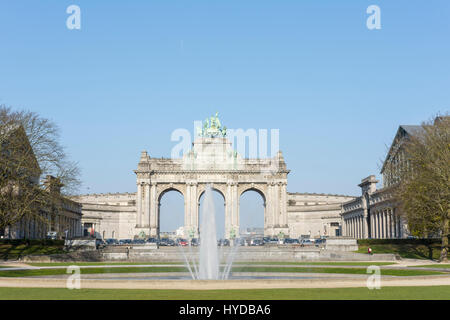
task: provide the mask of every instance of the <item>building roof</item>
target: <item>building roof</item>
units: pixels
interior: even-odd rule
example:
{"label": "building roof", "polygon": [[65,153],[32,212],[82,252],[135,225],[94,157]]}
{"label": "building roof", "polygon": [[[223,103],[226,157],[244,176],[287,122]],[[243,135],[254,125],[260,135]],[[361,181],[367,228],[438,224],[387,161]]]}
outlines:
{"label": "building roof", "polygon": [[394,152],[395,149],[399,142],[405,138],[405,136],[417,136],[423,134],[425,131],[422,125],[400,125],[395,136],[388,152],[382,166],[382,167],[380,172],[382,175],[385,169],[386,165]]}

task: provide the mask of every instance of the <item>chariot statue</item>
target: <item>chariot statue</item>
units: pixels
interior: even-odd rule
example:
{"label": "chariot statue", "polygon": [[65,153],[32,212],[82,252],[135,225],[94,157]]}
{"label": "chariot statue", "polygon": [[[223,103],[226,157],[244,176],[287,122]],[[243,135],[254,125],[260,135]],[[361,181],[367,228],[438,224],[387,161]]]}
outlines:
{"label": "chariot statue", "polygon": [[211,116],[211,117],[206,119],[203,124],[203,128],[201,130],[201,136],[204,137],[214,138],[217,137],[226,137],[227,132],[227,128],[224,126],[222,126],[218,116],[218,112],[216,112],[215,116]]}

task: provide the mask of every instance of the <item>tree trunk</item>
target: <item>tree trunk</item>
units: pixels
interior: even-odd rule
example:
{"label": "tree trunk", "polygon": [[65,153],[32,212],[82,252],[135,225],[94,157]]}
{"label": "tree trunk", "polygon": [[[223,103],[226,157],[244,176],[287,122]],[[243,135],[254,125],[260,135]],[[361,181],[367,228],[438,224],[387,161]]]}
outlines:
{"label": "tree trunk", "polygon": [[449,219],[447,218],[448,219],[444,219],[444,229],[442,234],[441,251],[440,261],[443,262],[447,262],[448,260],[448,255],[449,229]]}

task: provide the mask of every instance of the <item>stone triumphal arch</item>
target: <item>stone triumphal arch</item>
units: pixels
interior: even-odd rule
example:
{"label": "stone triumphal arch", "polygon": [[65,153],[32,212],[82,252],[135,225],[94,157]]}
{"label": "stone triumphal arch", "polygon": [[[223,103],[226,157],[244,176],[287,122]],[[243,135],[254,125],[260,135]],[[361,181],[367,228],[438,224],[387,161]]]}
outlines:
{"label": "stone triumphal arch", "polygon": [[264,233],[269,236],[289,233],[287,213],[287,178],[288,172],[282,153],[278,152],[275,157],[264,159],[243,159],[232,147],[231,141],[226,138],[226,134],[218,125],[204,126],[201,136],[195,140],[190,151],[180,159],[153,158],[146,151],[142,152],[136,173],[137,177],[136,218],[136,228],[138,233],[154,237],[159,236],[160,200],[166,192],[175,190],[184,196],[184,230],[193,237],[197,237],[199,229],[199,207],[201,195],[209,184],[215,190],[222,194],[225,201],[225,233],[226,239],[239,234],[239,203],[241,195],[250,190],[258,192],[264,200]]}

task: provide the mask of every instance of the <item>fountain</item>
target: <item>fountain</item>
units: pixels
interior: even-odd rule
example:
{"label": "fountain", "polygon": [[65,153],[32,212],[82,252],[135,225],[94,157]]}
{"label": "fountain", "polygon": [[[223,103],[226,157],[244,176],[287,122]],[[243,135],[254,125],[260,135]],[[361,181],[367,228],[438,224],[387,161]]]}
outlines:
{"label": "fountain", "polygon": [[[229,278],[234,258],[236,255],[238,246],[234,246],[230,251],[226,257],[219,257],[219,252],[217,240],[215,214],[215,210],[212,190],[211,186],[207,186],[204,196],[204,200],[202,208],[200,231],[199,258],[196,262],[195,255],[191,246],[188,247],[188,254],[180,247],[187,267],[193,280],[225,280]],[[225,263],[224,268],[220,271],[220,258],[225,258]]]}

